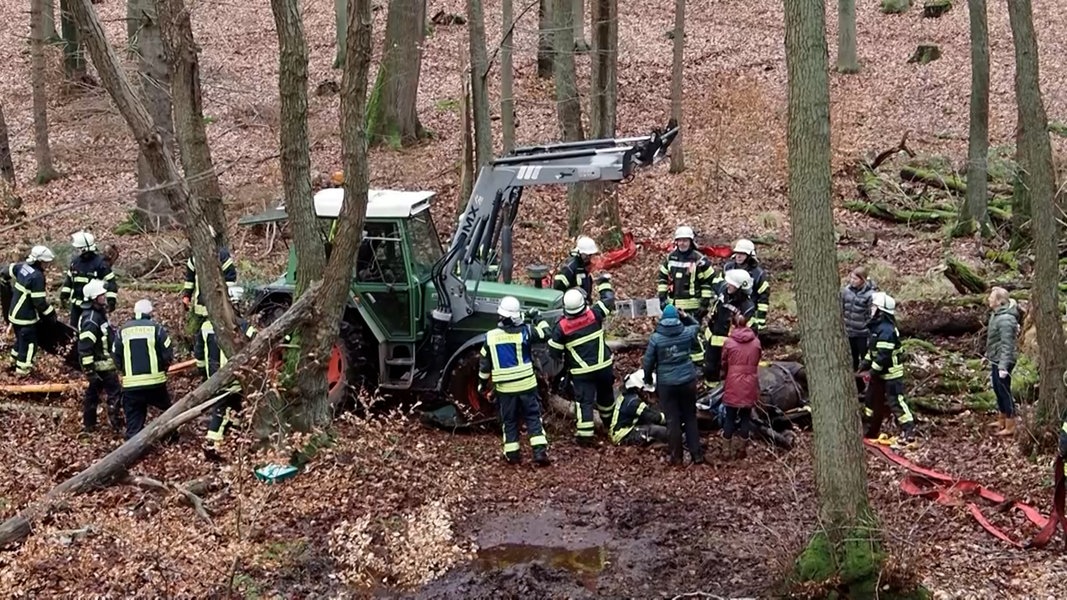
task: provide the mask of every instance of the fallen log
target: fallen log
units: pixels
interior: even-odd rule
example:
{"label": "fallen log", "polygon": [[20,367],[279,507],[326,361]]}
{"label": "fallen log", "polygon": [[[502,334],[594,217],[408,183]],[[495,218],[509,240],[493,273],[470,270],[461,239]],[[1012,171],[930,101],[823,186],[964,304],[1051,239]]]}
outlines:
{"label": "fallen log", "polygon": [[156,419],[150,422],[141,432],[89,467],[53,488],[40,500],[24,508],[19,513],[0,524],[0,549],[19,542],[31,534],[34,521],[44,516],[66,496],[82,493],[124,478],[127,468],[137,462],[154,443],[173,432],[184,423],[194,419],[218,403],[226,395],[218,393],[234,379],[235,373],[250,367],[284,337],[292,328],[310,318],[314,304],[321,289],[321,282],[315,282],[294,304],[273,323],[254,337],[214,375],[180,400]]}
{"label": "fallen log", "polygon": [[[13,394],[39,394],[62,393],[69,391],[74,391],[83,389],[88,385],[85,380],[61,383],[26,384],[0,385],[0,393]],[[196,367],[196,361],[191,359],[183,362],[177,363],[168,368],[168,374],[177,374],[191,369]]]}
{"label": "fallen log", "polygon": [[[911,224],[934,224],[955,223],[959,218],[958,211],[943,206],[904,208],[883,202],[856,200],[844,202],[843,207],[851,211],[860,213],[894,223]],[[1011,211],[991,204],[987,207],[990,218],[994,223],[1000,224],[1009,222],[1011,218]]]}
{"label": "fallen log", "polygon": [[[899,175],[902,180],[915,183],[919,183],[965,196],[967,189],[966,181],[958,176],[953,174],[946,175],[937,171],[911,166],[901,168]],[[1010,186],[990,184],[987,190],[991,196],[1010,196],[1014,193]]]}
{"label": "fallen log", "polygon": [[947,257],[945,261],[945,268],[944,275],[953,285],[959,293],[963,294],[982,293],[988,291],[988,285],[985,280],[980,277],[966,264],[952,257]]}

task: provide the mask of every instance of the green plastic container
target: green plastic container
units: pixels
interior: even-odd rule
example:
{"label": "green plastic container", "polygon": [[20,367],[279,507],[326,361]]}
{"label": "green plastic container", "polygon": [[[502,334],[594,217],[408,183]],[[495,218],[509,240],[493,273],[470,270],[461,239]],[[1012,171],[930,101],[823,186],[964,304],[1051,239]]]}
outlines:
{"label": "green plastic container", "polygon": [[268,464],[254,470],[255,476],[260,480],[269,483],[277,483],[295,477],[299,471],[295,466],[289,465]]}

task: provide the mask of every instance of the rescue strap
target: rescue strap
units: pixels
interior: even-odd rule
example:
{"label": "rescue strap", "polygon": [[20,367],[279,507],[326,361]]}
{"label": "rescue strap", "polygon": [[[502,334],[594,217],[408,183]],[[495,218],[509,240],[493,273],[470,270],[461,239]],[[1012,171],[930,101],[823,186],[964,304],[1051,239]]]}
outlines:
{"label": "rescue strap", "polygon": [[[911,472],[900,483],[901,490],[910,495],[926,498],[944,506],[965,506],[970,515],[988,532],[999,539],[1018,548],[1025,548],[1033,544],[1021,542],[1014,539],[987,519],[978,505],[965,498],[976,496],[996,504],[1001,511],[1011,508],[1020,510],[1026,518],[1044,531],[1049,528],[1050,519],[1044,517],[1040,511],[1022,502],[1011,500],[996,492],[988,489],[975,481],[955,478],[917,465],[887,447],[872,440],[864,439],[864,444],[871,453],[879,455]],[[1060,485],[1058,492],[1062,486],[1062,463],[1060,463]],[[1057,516],[1054,509],[1053,517]]]}

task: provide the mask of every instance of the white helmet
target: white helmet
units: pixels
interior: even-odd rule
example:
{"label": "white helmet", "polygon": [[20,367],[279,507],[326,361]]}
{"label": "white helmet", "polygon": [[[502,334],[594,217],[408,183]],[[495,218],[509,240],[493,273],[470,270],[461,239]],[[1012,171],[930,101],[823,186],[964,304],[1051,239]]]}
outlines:
{"label": "white helmet", "polygon": [[586,303],[585,295],[581,289],[573,288],[565,292],[563,299],[564,309],[567,314],[573,315],[581,313],[585,309]]}
{"label": "white helmet", "polygon": [[50,263],[55,259],[54,253],[47,247],[41,245],[37,245],[32,248],[26,261],[31,264],[39,262]]}
{"label": "white helmet", "polygon": [[752,286],[752,277],[745,269],[732,269],[727,271],[726,271],[724,276],[726,283],[742,291],[749,292]]}
{"label": "white helmet", "polygon": [[679,226],[676,230],[674,236],[674,240],[684,239],[695,240],[695,235],[693,229],[689,226]]}
{"label": "white helmet", "polygon": [[647,392],[651,392],[655,391],[656,375],[652,375],[653,385],[651,386],[646,386],[644,382],[644,369],[638,369],[626,377],[624,381],[624,389],[637,389],[639,388]]}
{"label": "white helmet", "polygon": [[107,292],[105,284],[102,280],[94,279],[85,284],[83,288],[83,295],[86,301],[92,301],[102,295],[105,295]]}
{"label": "white helmet", "polygon": [[895,315],[896,301],[894,298],[883,292],[875,292],[872,296],[872,304],[876,309],[891,315]]}
{"label": "white helmet", "polygon": [[91,233],[84,231],[80,231],[72,234],[72,245],[75,249],[83,252],[88,251],[96,251],[95,238]]}
{"label": "white helmet", "polygon": [[497,314],[502,317],[517,320],[521,318],[521,306],[519,300],[512,296],[506,296],[501,299],[497,309]]}
{"label": "white helmet", "polygon": [[236,303],[240,302],[243,297],[245,291],[243,287],[235,285],[229,285],[227,288],[229,298],[232,303]]}
{"label": "white helmet", "polygon": [[747,239],[738,239],[734,245],[732,252],[745,254],[749,256],[755,256],[756,252],[755,246],[753,242]]}
{"label": "white helmet", "polygon": [[134,307],[134,311],[136,315],[144,316],[151,315],[153,312],[154,308],[150,300],[146,299],[141,299],[136,302]]}
{"label": "white helmet", "polygon": [[599,253],[599,249],[595,241],[591,238],[587,236],[581,236],[577,238],[575,250],[577,253],[585,255],[595,255]]}

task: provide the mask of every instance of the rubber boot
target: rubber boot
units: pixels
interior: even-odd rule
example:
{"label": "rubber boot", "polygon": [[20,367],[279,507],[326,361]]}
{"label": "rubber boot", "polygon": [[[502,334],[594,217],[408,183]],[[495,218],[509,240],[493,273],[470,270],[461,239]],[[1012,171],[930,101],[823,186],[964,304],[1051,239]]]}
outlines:
{"label": "rubber boot", "polygon": [[521,464],[521,454],[517,452],[511,452],[509,453],[505,453],[504,457],[506,462],[510,465],[517,465]]}
{"label": "rubber boot", "polygon": [[533,460],[536,467],[546,467],[551,465],[551,461],[549,457],[545,448],[538,448],[534,450],[534,456]]}
{"label": "rubber boot", "polygon": [[996,432],[995,435],[1005,437],[1014,435],[1016,431],[1016,418],[1004,418],[1004,428],[1001,430]]}
{"label": "rubber boot", "polygon": [[1006,418],[1003,413],[998,413],[996,422],[992,422],[986,425],[987,429],[998,431],[1005,429],[1005,424]]}

